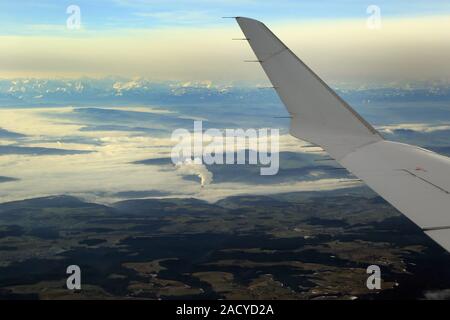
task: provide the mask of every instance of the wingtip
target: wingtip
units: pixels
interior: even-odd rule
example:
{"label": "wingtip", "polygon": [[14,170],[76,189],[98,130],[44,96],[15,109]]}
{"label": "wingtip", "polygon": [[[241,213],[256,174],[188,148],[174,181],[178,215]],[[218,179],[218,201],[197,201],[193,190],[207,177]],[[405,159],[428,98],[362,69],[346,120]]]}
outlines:
{"label": "wingtip", "polygon": [[246,17],[242,17],[238,16],[239,17],[235,17],[235,18],[237,22],[240,26],[241,28],[245,28],[252,25],[258,25],[267,28],[267,26],[262,22],[258,20],[251,18]]}
{"label": "wingtip", "polygon": [[245,21],[252,22],[263,23],[260,21],[252,18],[246,17],[245,17],[238,16],[234,18],[238,21]]}
{"label": "wingtip", "polygon": [[255,19],[246,17],[238,16],[224,16],[221,18],[225,19],[229,19],[244,20],[257,22],[261,22]]}

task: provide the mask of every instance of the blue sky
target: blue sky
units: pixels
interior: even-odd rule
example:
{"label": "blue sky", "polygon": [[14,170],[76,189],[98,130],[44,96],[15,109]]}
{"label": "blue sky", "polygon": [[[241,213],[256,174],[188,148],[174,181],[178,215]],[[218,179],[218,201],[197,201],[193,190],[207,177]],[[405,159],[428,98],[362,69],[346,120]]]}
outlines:
{"label": "blue sky", "polygon": [[[372,4],[378,5],[382,10],[383,17],[411,17],[450,14],[450,2],[441,0],[412,0],[408,1],[400,0],[379,0],[375,1],[347,0],[334,1],[330,0],[317,1],[271,0],[262,1],[248,0],[219,0],[215,1],[199,0],[176,1],[166,0],[80,0],[76,1],[44,0],[40,1],[26,0],[17,1],[1,0],[0,5],[0,18],[2,22],[2,34],[16,35],[30,32],[29,26],[42,25],[64,25],[67,18],[65,11],[68,6],[74,4],[78,5],[82,11],[82,19],[84,27],[90,30],[113,30],[119,28],[154,28],[180,25],[188,26],[223,25],[222,16],[249,16],[271,22],[284,21],[293,21],[317,19],[332,19],[365,18],[367,7]],[[49,35],[48,29],[39,29]]]}

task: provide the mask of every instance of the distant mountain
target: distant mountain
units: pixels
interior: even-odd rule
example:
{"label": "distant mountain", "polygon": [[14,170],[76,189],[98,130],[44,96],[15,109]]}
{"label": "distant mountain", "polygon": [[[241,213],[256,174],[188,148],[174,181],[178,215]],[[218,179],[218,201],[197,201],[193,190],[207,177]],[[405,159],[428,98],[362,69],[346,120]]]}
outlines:
{"label": "distant mountain", "polygon": [[20,179],[9,177],[0,176],[0,183],[5,182],[16,181]]}
{"label": "distant mountain", "polygon": [[75,79],[6,79],[0,80],[0,105],[18,105],[25,104],[29,105],[56,104],[70,104],[104,102],[142,102],[147,103],[157,101],[167,103],[185,102],[189,101],[196,102],[209,101],[240,101],[243,97],[262,96],[271,96],[275,102],[277,97],[269,90],[258,90],[254,88],[242,86],[220,85],[209,82],[178,82],[174,81],[160,82],[151,81],[146,79],[129,79],[108,77],[101,79],[91,79],[87,78]]}
{"label": "distant mountain", "polygon": [[128,200],[115,203],[113,207],[120,212],[136,215],[159,216],[178,214],[181,214],[188,211],[197,215],[217,213],[223,213],[224,209],[214,204],[211,204],[205,201],[193,198],[171,198],[169,199],[146,199]]}
{"label": "distant mountain", "polygon": [[[274,91],[269,89],[260,89],[254,85],[243,84],[219,84],[208,81],[172,81],[158,82],[142,78],[134,79],[128,79],[120,77],[107,77],[99,79],[82,78],[78,79],[0,79],[0,106],[16,105],[71,104],[105,102],[132,102],[151,103],[155,102],[169,104],[190,102],[194,103],[235,102],[243,101],[250,102],[263,101],[278,104],[279,101]],[[335,87],[337,92],[347,99],[358,102],[391,101],[416,101],[427,100],[442,101],[450,99],[450,85],[445,83],[423,83],[419,84],[394,85],[382,87],[359,86],[342,89],[338,83]]]}
{"label": "distant mountain", "polygon": [[35,228],[46,226],[44,228],[61,228],[59,227],[69,228],[76,227],[81,219],[86,222],[106,216],[111,216],[115,211],[108,207],[99,204],[89,203],[71,196],[53,196],[29,199],[4,203],[0,203],[0,222],[8,224],[16,224],[20,223],[23,226]]}
{"label": "distant mountain", "polygon": [[62,195],[60,196],[54,196],[35,198],[16,201],[3,203],[0,204],[0,212],[5,213],[9,211],[20,209],[28,209],[51,208],[85,208],[95,206],[104,207],[97,204],[87,203],[75,197],[71,196]]}
{"label": "distant mountain", "polygon": [[15,139],[24,137],[27,136],[19,133],[13,132],[0,128],[0,138],[9,139]]}
{"label": "distant mountain", "polygon": [[10,154],[33,155],[65,155],[84,154],[94,152],[89,150],[80,150],[60,149],[56,148],[34,147],[30,147],[14,146],[6,145],[4,146],[0,146],[0,154],[3,155]]}

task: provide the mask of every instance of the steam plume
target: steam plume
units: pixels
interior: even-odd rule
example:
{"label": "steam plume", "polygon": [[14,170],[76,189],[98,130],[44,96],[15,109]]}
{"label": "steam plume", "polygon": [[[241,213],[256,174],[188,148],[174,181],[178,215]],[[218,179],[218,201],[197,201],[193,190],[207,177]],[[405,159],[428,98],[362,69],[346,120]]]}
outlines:
{"label": "steam plume", "polygon": [[200,182],[202,187],[211,183],[213,179],[213,175],[197,157],[194,161],[191,159],[187,159],[182,162],[181,161],[176,164],[176,168],[181,174],[188,175],[195,175],[200,178]]}

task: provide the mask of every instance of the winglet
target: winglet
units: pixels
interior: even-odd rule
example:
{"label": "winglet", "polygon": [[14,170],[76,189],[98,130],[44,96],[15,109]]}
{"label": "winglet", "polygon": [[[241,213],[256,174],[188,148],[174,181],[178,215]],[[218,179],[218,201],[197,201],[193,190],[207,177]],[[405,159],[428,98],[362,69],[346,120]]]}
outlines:
{"label": "winglet", "polygon": [[294,136],[321,146],[335,158],[338,159],[361,146],[384,139],[379,133],[341,98],[304,63],[260,21],[243,17],[235,17],[238,23],[266,74],[292,117],[290,133]]}

